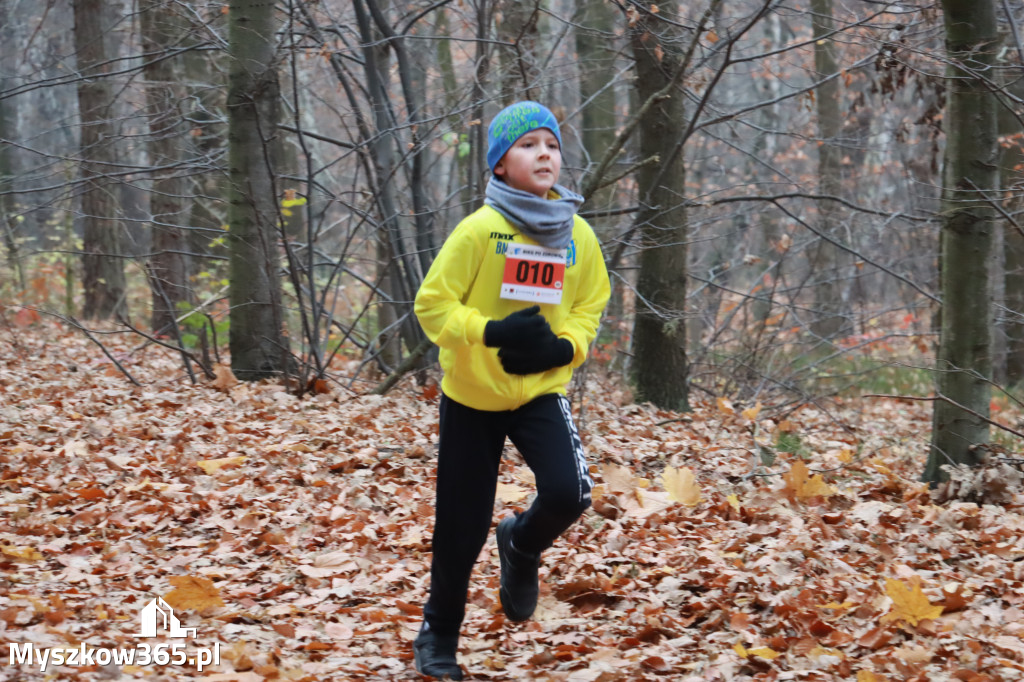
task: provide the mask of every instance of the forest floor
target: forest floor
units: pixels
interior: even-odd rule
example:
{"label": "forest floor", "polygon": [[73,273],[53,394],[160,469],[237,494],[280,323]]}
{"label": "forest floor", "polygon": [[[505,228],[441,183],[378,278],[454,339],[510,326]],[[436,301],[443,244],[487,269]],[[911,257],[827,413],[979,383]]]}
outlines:
{"label": "forest floor", "polygon": [[[355,396],[340,388],[300,401],[273,383],[239,384],[222,371],[218,380],[191,385],[172,354],[127,335],[103,337],[103,342],[142,386],[135,386],[85,337],[44,323],[0,330],[0,680],[414,680],[411,650],[428,584],[438,390],[406,379],[387,397]],[[802,406],[784,415],[722,400],[698,405],[685,415],[636,404],[612,381],[591,379],[583,395],[572,395],[596,484],[594,508],[544,556],[542,597],[534,620],[516,625],[505,620],[497,601],[498,563],[492,535],[477,564],[459,656],[469,679],[512,680],[1011,680],[1024,678],[1024,498],[1012,474],[987,484],[1000,505],[935,500],[920,481],[930,428],[930,402],[865,398]],[[142,608],[159,596],[173,608],[181,626],[197,629],[183,656],[140,630]],[[503,465],[494,521],[530,503],[530,474],[511,447]],[[114,662],[107,649],[174,656],[166,665]],[[190,660],[217,645],[221,662],[200,670]],[[70,661],[69,650],[93,652],[93,664]]]}

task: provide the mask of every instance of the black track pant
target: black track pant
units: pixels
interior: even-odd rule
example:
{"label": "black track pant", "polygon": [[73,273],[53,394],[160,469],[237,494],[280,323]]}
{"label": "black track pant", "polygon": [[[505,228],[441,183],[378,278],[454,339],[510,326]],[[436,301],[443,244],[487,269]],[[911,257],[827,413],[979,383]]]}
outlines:
{"label": "black track pant", "polygon": [[457,634],[463,620],[471,571],[485,543],[491,524],[501,455],[507,435],[535,474],[538,494],[529,509],[518,517],[512,536],[516,550],[540,554],[588,508],[592,485],[579,436],[572,419],[569,401],[563,395],[551,394],[540,397],[515,410],[494,412],[473,409],[441,395],[439,453],[430,594],[423,616],[432,629],[442,634]]}

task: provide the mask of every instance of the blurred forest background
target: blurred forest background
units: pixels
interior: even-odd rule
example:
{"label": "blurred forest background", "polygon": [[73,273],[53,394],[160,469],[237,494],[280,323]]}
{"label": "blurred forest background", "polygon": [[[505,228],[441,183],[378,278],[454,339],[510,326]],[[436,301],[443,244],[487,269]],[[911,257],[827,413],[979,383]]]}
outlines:
{"label": "blurred forest background", "polygon": [[[403,373],[431,366],[432,352],[411,311],[417,286],[449,231],[481,203],[486,177],[486,124],[502,106],[522,98],[548,104],[561,120],[565,160],[561,181],[587,196],[582,212],[600,235],[614,292],[589,364],[616,374],[643,400],[677,411],[706,398],[783,407],[831,397],[882,393],[933,400],[935,410],[928,478],[939,480],[944,462],[979,463],[998,404],[1017,403],[1024,370],[1024,66],[1024,2],[1017,0],[942,1],[747,0],[656,3],[627,0],[352,0],[230,0],[0,0],[0,317],[10,332],[54,316],[102,345],[104,333],[129,333],[180,357],[184,380],[199,381],[226,358],[240,380],[283,376],[293,392],[384,390]],[[996,430],[996,440],[1017,434],[1011,426]]]}

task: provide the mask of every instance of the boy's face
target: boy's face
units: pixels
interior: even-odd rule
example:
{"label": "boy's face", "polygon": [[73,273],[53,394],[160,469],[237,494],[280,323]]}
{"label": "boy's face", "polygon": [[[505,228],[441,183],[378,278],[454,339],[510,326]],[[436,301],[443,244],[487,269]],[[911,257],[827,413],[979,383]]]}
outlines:
{"label": "boy's face", "polygon": [[495,167],[494,173],[512,187],[519,190],[529,192],[543,198],[557,182],[561,168],[562,158],[558,140],[554,133],[546,128],[538,128],[524,134],[516,140]]}

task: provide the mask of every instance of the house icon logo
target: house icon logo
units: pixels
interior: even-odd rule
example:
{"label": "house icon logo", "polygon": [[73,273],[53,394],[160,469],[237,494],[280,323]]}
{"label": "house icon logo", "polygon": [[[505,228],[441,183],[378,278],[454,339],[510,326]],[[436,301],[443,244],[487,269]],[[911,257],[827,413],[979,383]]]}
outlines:
{"label": "house icon logo", "polygon": [[154,637],[158,635],[158,631],[163,630],[169,638],[196,637],[196,628],[182,628],[178,619],[173,613],[173,609],[161,598],[154,598],[142,610],[140,614],[141,630],[138,636],[143,637]]}

